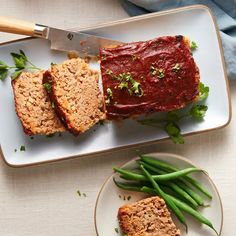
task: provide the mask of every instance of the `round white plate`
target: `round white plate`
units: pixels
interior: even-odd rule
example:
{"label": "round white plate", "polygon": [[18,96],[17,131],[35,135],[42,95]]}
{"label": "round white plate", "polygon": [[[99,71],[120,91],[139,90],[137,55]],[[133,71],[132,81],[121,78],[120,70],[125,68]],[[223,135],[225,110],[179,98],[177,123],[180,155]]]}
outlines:
{"label": "round white plate", "polygon": [[[119,174],[115,174],[108,178],[102,187],[98,196],[95,208],[95,226],[97,235],[102,236],[113,236],[122,235],[119,226],[117,218],[117,214],[119,207],[125,204],[137,201],[148,196],[142,193],[140,193],[127,191],[120,189],[115,185],[113,181],[113,176],[119,181]],[[210,220],[213,224],[217,232],[221,233],[223,222],[223,212],[222,203],[218,192],[213,182],[207,174],[203,173],[196,173],[192,175],[192,176],[202,183],[208,190],[212,193],[213,199],[210,203],[210,207],[202,208],[201,213]],[[216,235],[213,231],[206,226],[199,223],[190,216],[186,214],[186,218],[188,227],[188,233],[187,235],[183,227],[178,222],[174,216],[173,219],[177,225],[181,230],[182,235],[197,236],[212,236]],[[153,153],[148,155],[157,158],[179,167],[180,168],[184,168],[192,166],[196,166],[187,159],[177,155],[166,153]],[[128,168],[133,168],[137,166],[135,159],[122,166]],[[119,228],[119,233],[116,232],[115,228]]]}

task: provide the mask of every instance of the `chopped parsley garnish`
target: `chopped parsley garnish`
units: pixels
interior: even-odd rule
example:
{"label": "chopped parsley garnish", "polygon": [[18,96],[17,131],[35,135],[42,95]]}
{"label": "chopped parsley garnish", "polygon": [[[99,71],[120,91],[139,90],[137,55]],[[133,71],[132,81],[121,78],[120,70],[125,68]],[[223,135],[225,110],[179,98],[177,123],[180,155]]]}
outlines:
{"label": "chopped parsley garnish", "polygon": [[25,145],[24,147],[23,144],[20,148],[20,151],[26,151]]}
{"label": "chopped parsley garnish", "polygon": [[138,59],[138,58],[140,58],[135,55],[131,55],[132,57],[133,62],[134,61]]}
{"label": "chopped parsley garnish", "polygon": [[164,75],[164,70],[162,69],[158,69],[155,67],[153,66],[155,65],[151,65],[150,68],[150,73],[154,76],[156,76],[160,79],[164,78],[165,74]]}
{"label": "chopped parsley garnish", "polygon": [[88,196],[84,193],[81,193],[80,190],[77,190],[77,193],[79,197],[84,196],[82,197],[86,197]]}
{"label": "chopped parsley garnish", "polygon": [[107,55],[103,55],[101,58],[102,61],[103,59],[103,61],[107,59],[106,56]]}
{"label": "chopped parsley garnish", "polygon": [[43,86],[47,91],[49,94],[51,91],[52,85],[50,84],[52,83],[47,82],[43,84]]}
{"label": "chopped parsley garnish", "polygon": [[174,67],[171,69],[175,72],[178,72],[181,68],[180,64],[178,63],[176,63]]}
{"label": "chopped parsley garnish", "polygon": [[32,136],[29,138],[32,140],[35,138]]}
{"label": "chopped parsley garnish", "polygon": [[127,198],[128,202],[131,198],[131,196],[128,196]]}
{"label": "chopped parsley garnish", "polygon": [[55,136],[55,133],[50,134],[46,135],[47,138],[50,138]]}
{"label": "chopped parsley garnish", "polygon": [[139,82],[133,79],[133,78],[130,72],[126,72],[128,73],[121,73],[117,76],[114,76],[114,78],[121,82],[120,83],[118,86],[119,89],[127,89],[130,95],[134,94],[140,97],[143,96],[143,90],[142,90]]}
{"label": "chopped parsley garnish", "polygon": [[123,89],[123,88],[127,88],[128,90],[128,82],[124,81],[123,81],[119,84],[118,88]]}
{"label": "chopped parsley garnish", "polygon": [[107,69],[105,73],[109,75],[112,75],[113,74],[112,70],[108,69]]}
{"label": "chopped parsley garnish", "polygon": [[119,229],[117,228],[114,229],[117,234],[119,233]]}
{"label": "chopped parsley garnish", "polygon": [[197,42],[192,41],[190,45],[190,49],[193,51],[197,49],[198,47],[196,43]]}
{"label": "chopped parsley garnish", "polygon": [[157,68],[155,68],[152,64],[150,67],[150,72],[154,77],[157,73]]}
{"label": "chopped parsley garnish", "polygon": [[112,98],[113,97],[113,93],[111,89],[109,88],[107,88],[107,93],[109,98]]}
{"label": "chopped parsley garnish", "polygon": [[17,152],[17,149],[14,149],[14,152]]}
{"label": "chopped parsley garnish", "polygon": [[49,65],[53,66],[58,64],[51,62],[52,63]]}
{"label": "chopped parsley garnish", "polygon": [[158,78],[162,79],[163,78],[165,77],[164,70],[163,69],[159,69],[158,72]]}

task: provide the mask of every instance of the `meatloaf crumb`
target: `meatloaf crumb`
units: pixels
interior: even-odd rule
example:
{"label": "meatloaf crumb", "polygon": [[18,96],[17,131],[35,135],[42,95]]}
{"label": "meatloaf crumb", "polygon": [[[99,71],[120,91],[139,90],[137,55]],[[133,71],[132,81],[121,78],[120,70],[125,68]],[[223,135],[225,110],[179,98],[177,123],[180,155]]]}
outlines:
{"label": "meatloaf crumb", "polygon": [[99,88],[98,83],[98,73],[90,69],[87,63],[82,59],[76,58],[65,61],[63,64],[57,65],[52,65],[51,70],[44,73],[44,83],[51,83],[51,90],[49,91],[51,100],[55,103],[56,110],[58,114],[66,125],[69,131],[76,135],[84,132],[90,128],[95,124],[101,120],[105,119],[104,103],[102,94]]}
{"label": "meatloaf crumb", "polygon": [[13,89],[15,102],[16,112],[22,124],[25,133],[29,135],[41,134],[45,135],[52,134],[56,132],[61,132],[65,131],[65,128],[57,116],[53,108],[50,100],[47,93],[43,87],[42,81],[43,79],[43,71],[38,72],[22,72],[19,77],[12,81],[12,85]]}
{"label": "meatloaf crumb", "polygon": [[144,199],[140,201],[122,206],[118,212],[118,218],[121,229],[127,236],[181,236],[180,231],[175,225],[171,218],[171,215],[163,199],[157,197],[152,197]]}

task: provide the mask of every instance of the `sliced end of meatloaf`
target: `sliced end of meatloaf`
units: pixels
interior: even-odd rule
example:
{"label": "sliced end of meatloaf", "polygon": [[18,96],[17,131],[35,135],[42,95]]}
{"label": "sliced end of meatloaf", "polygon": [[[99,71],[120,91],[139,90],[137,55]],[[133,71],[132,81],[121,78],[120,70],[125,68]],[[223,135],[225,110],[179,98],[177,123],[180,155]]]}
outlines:
{"label": "sliced end of meatloaf", "polygon": [[147,198],[137,202],[125,205],[119,208],[118,214],[118,218],[121,229],[127,236],[181,236],[180,231],[175,225],[171,218],[171,215],[163,199],[157,197],[153,197]]}
{"label": "sliced end of meatloaf", "polygon": [[83,59],[78,58],[74,59],[66,60],[63,64],[57,65],[52,65],[51,70],[44,73],[44,83],[48,83],[49,87],[49,92],[51,100],[55,103],[56,110],[58,114],[62,120],[66,125],[69,131],[76,135],[84,132],[87,130],[99,121],[105,119],[105,111],[103,97],[98,85],[98,73],[90,69],[87,63]]}
{"label": "sliced end of meatloaf", "polygon": [[57,132],[61,132],[65,131],[65,128],[57,116],[53,108],[50,100],[46,91],[43,86],[43,71],[33,73],[31,72],[22,72],[19,77],[12,81],[12,85],[13,89],[15,102],[16,112],[22,124],[25,133],[29,135],[41,134],[46,135],[51,134]]}
{"label": "sliced end of meatloaf", "polygon": [[107,118],[111,120],[116,119],[123,119],[137,116],[143,114],[147,114],[155,112],[166,112],[182,108],[196,100],[199,93],[199,89],[200,77],[198,68],[192,56],[189,46],[189,39],[181,35],[177,36],[165,36],[142,42],[134,42],[110,48],[104,48],[100,49],[101,67],[104,94],[106,101]]}

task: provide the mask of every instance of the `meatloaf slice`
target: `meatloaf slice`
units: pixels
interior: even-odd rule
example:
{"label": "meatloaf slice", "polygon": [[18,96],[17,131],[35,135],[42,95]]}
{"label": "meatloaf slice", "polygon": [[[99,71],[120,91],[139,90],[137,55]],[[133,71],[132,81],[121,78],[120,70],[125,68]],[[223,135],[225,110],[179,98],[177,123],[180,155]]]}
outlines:
{"label": "meatloaf slice", "polygon": [[192,56],[189,46],[189,41],[186,37],[180,36],[164,36],[147,41],[130,43],[114,47],[100,49],[102,79],[103,83],[104,95],[106,98],[106,107],[108,120],[134,117],[138,115],[161,111],[169,111],[179,109],[196,100],[199,92],[199,71]]}
{"label": "meatloaf slice", "polygon": [[13,89],[15,102],[16,112],[22,124],[25,133],[29,135],[42,134],[46,135],[55,133],[65,131],[65,128],[57,116],[53,108],[50,100],[46,91],[43,86],[43,71],[33,73],[31,72],[22,72],[19,77],[12,81],[12,85]]}
{"label": "meatloaf slice", "polygon": [[147,198],[137,202],[125,205],[119,208],[118,214],[118,218],[121,230],[128,236],[181,236],[180,231],[175,225],[171,218],[170,213],[163,199],[157,196],[148,198]]}
{"label": "meatloaf slice", "polygon": [[44,83],[49,85],[50,91],[49,89],[50,98],[54,103],[58,114],[67,127],[69,131],[76,135],[84,132],[101,120],[105,119],[104,103],[102,94],[99,88],[98,83],[98,73],[95,71],[90,69],[87,63],[82,59],[78,58],[74,58],[66,61],[62,64],[58,65],[52,65],[51,70],[44,73]]}

